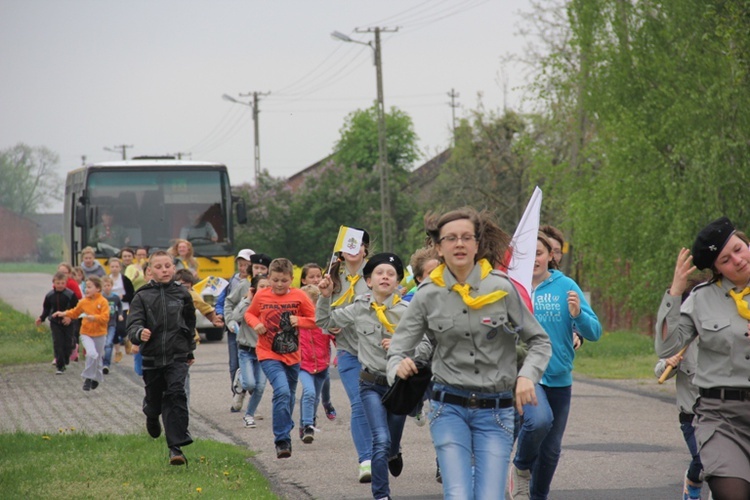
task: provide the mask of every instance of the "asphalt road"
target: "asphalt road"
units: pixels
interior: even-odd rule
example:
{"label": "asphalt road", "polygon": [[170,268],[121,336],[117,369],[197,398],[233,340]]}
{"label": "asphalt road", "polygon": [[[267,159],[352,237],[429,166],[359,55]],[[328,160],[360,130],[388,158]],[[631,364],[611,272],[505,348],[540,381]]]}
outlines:
{"label": "asphalt road", "polygon": [[[637,381],[600,381],[578,376],[574,384],[572,409],[563,445],[563,452],[550,495],[552,500],[651,499],[680,498],[682,477],[690,459],[678,425],[673,385],[659,386],[655,380]],[[347,399],[335,369],[332,373],[332,397],[339,417],[333,422],[327,420],[321,410],[315,442],[307,445],[295,440],[292,458],[276,460],[270,422],[272,389],[268,385],[257,414],[265,417],[254,430],[243,428],[242,413],[231,413],[226,342],[201,343],[196,354],[196,362],[191,371],[191,431],[195,437],[232,442],[258,452],[252,461],[274,484],[277,492],[285,498],[365,499],[371,497],[369,485],[358,484],[356,456],[349,432]],[[132,371],[132,357],[126,356],[123,362],[115,367],[99,390],[83,394],[75,366],[63,376],[55,376],[53,366],[46,364],[0,369],[0,431],[57,432],[58,428],[73,427],[90,432],[145,432],[145,420],[141,414],[142,382]],[[390,479],[394,498],[424,499],[441,498],[441,487],[434,480],[434,454],[428,427],[417,427],[413,419],[408,419],[402,444],[405,467],[401,477]],[[39,314],[43,297],[51,285],[51,276],[39,274],[1,274],[6,286],[0,288],[0,298],[17,309],[35,316]],[[103,418],[91,419],[88,411],[93,403],[102,413]],[[115,427],[112,422],[129,422]]]}

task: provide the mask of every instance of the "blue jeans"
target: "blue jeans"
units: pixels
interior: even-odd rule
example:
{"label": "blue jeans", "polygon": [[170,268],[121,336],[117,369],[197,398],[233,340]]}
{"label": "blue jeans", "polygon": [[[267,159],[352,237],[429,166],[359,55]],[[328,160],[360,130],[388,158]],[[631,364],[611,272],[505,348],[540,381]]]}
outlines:
{"label": "blue jeans", "polygon": [[103,362],[103,366],[109,367],[110,366],[116,330],[116,325],[111,325],[113,326],[108,326],[106,339],[105,344],[105,348]]}
{"label": "blue jeans", "polygon": [[[507,472],[513,443],[514,407],[489,409],[472,409],[461,406],[433,400],[430,415],[430,430],[442,474],[444,499],[474,499],[498,498],[505,490]],[[468,398],[472,393],[454,387],[435,384],[434,391],[442,391]],[[475,393],[480,398],[512,398],[512,393],[508,392],[491,394]]]}
{"label": "blue jeans", "polygon": [[407,415],[396,415],[387,411],[381,400],[389,387],[360,380],[359,384],[360,396],[372,434],[372,458],[371,469],[372,477],[371,490],[374,498],[378,499],[390,496],[388,459],[399,454],[400,443]]}
{"label": "blue jeans", "polygon": [[321,394],[321,398],[324,405],[331,405],[330,384],[330,372],[326,368],[326,377],[322,387]]}
{"label": "blue jeans", "polygon": [[561,452],[561,445],[569,414],[572,392],[572,386],[562,387],[550,387],[539,384],[544,392],[553,416],[552,426],[547,434],[540,442],[538,456],[531,472],[532,476],[530,486],[530,499],[535,500],[546,499],[549,493],[551,483],[555,473]]}
{"label": "blue jeans", "polygon": [[323,385],[328,375],[328,369],[325,370],[316,374],[312,374],[304,370],[300,370],[299,378],[302,385],[302,395],[300,409],[300,420],[302,428],[314,425],[314,421]]}
{"label": "blue jeans", "polygon": [[369,424],[366,417],[360,397],[359,386],[359,374],[361,370],[361,366],[357,357],[343,350],[339,350],[337,354],[338,358],[338,368],[340,377],[350,403],[351,411],[351,431],[353,440],[358,456],[359,463],[371,459],[372,453],[372,436]]}
{"label": "blue jeans", "polygon": [[517,469],[525,471],[532,470],[539,455],[540,446],[552,427],[553,421],[553,415],[545,391],[540,384],[535,384],[535,391],[538,404],[536,406],[529,404],[523,406],[523,416],[519,418],[521,423],[515,457],[513,463]]}
{"label": "blue jeans", "polygon": [[142,376],[143,376],[142,360],[143,360],[142,355],[139,350],[139,352],[134,353],[134,371],[137,375]]}
{"label": "blue jeans", "polygon": [[692,458],[687,473],[687,478],[695,483],[700,483],[700,474],[703,468],[696,442],[695,435],[695,429],[690,415],[680,412],[680,426],[686,443]]}
{"label": "blue jeans", "polygon": [[239,361],[240,377],[242,388],[250,394],[250,398],[247,406],[246,415],[254,416],[264,392],[267,380],[265,375],[254,351],[248,351],[241,349],[239,351]]}
{"label": "blue jeans", "polygon": [[296,391],[300,368],[299,362],[290,366],[276,360],[260,360],[262,369],[273,388],[272,409],[272,424],[274,436],[274,441],[277,445],[282,442],[291,442],[291,431],[295,425],[292,418]]}
{"label": "blue jeans", "polygon": [[239,360],[237,338],[237,334],[226,329],[229,364],[230,384],[230,389],[234,394],[233,384],[234,386],[234,380],[237,370],[239,370]]}

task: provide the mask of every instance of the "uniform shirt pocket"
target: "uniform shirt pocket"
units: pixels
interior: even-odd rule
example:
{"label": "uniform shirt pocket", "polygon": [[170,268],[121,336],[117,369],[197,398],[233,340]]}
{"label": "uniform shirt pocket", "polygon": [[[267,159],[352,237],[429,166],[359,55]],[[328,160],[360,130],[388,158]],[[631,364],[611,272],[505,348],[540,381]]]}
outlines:
{"label": "uniform shirt pocket", "polygon": [[430,318],[428,321],[428,329],[437,334],[450,331],[454,328],[454,322],[453,318]]}
{"label": "uniform shirt pocket", "polygon": [[701,327],[702,333],[700,337],[701,344],[700,347],[709,350],[721,353],[727,354],[731,351],[732,337],[730,329],[731,325],[731,318],[720,317],[704,319],[701,323]]}

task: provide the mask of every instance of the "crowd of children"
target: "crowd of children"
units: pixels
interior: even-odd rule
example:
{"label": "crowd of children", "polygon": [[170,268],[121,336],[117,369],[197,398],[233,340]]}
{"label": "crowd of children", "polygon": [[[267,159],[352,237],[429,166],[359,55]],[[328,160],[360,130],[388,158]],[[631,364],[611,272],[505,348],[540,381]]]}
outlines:
{"label": "crowd of children", "polygon": [[[485,213],[466,209],[426,217],[427,243],[411,257],[412,287],[401,287],[405,268],[399,256],[388,252],[369,256],[369,235],[364,230],[360,246],[338,254],[328,271],[311,262],[302,267],[299,289],[292,286],[295,271],[292,262],[243,248],[236,257],[237,272],[217,299],[215,311],[192,289],[198,270],[189,245],[179,242],[168,252],[126,249],[108,261],[109,274],[95,259],[92,248],[83,249],[81,269],[60,263],[36,325],[50,319],[57,375],[64,373],[80,344],[85,348],[84,391],[95,390],[121,356],[120,345],[132,344],[136,372],[143,376],[145,387],[143,407],[148,434],[157,439],[164,429],[172,465],[188,463],[181,449],[192,442],[189,430],[189,369],[198,337],[195,328],[196,309],[218,327],[226,326],[233,411],[239,412],[250,395],[242,420],[246,428],[257,428],[257,409],[269,381],[273,392],[271,424],[277,459],[291,458],[297,384],[302,386],[299,408],[299,438],[304,445],[315,441],[317,412],[321,403],[328,419],[337,418],[330,396],[330,368],[333,357],[350,404],[352,440],[358,456],[358,481],[371,483],[373,498],[390,498],[389,476],[400,476],[404,463],[400,446],[406,415],[394,414],[383,402],[383,397],[397,377],[406,380],[418,372],[416,361],[432,363],[433,379],[423,399],[414,403],[413,416],[424,423],[423,405],[430,408],[431,432],[439,464],[438,473],[446,498],[484,498],[492,492],[503,491],[512,499],[546,498],[557,464],[571,398],[572,359],[582,340],[597,341],[602,327],[576,284],[559,271],[563,235],[551,226],[539,233],[531,299],[536,311],[530,311],[508,276],[498,270],[510,240]],[[694,353],[663,358],[655,368],[659,376],[668,365],[678,371],[679,420],[693,459],[685,477],[685,498],[699,498],[702,475],[692,424]],[[515,458],[510,454],[517,437]]]}

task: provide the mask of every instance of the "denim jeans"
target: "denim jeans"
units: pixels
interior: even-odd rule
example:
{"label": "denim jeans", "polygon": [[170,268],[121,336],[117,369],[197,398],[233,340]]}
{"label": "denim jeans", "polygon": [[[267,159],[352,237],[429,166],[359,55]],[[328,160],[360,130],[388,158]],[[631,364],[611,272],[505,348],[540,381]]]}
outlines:
{"label": "denim jeans", "polygon": [[[430,430],[442,474],[444,499],[474,499],[498,498],[505,490],[507,474],[513,442],[514,407],[489,409],[474,409],[433,400],[431,404],[430,421]],[[433,390],[466,397],[471,396],[470,392],[436,383]],[[491,394],[475,393],[480,398],[512,398],[512,393],[508,392]]]}
{"label": "denim jeans", "polygon": [[561,445],[569,414],[572,391],[572,386],[562,387],[549,387],[540,384],[545,394],[553,415],[553,420],[551,428],[540,444],[539,453],[531,473],[532,477],[530,487],[530,499],[535,500],[546,499],[549,493],[551,483],[555,473],[561,452]]}
{"label": "denim jeans", "polygon": [[374,499],[384,498],[390,496],[388,459],[395,456],[399,453],[401,437],[406,419],[406,415],[396,415],[387,411],[381,400],[389,387],[360,380],[359,385],[361,399],[372,434],[372,455],[371,470],[372,476],[371,489]]}
{"label": "denim jeans", "polygon": [[250,394],[250,398],[247,406],[246,415],[254,416],[264,392],[267,380],[266,376],[263,371],[254,351],[248,351],[241,349],[239,351],[239,361],[240,377],[242,388]]}
{"label": "denim jeans", "polygon": [[112,353],[113,349],[116,330],[116,325],[111,325],[113,326],[108,326],[105,344],[104,357],[103,362],[103,366],[109,367],[111,363]]}
{"label": "denim jeans", "polygon": [[529,404],[523,406],[523,414],[520,418],[521,423],[515,457],[513,461],[516,468],[523,471],[532,470],[538,457],[541,444],[552,428],[553,416],[545,391],[540,384],[535,384],[535,391],[538,404],[536,406]]}
{"label": "denim jeans", "polygon": [[139,350],[139,352],[134,353],[134,371],[137,375],[142,376],[143,376],[143,367],[142,369],[143,364],[143,360],[142,355]]}
{"label": "denim jeans", "polygon": [[328,369],[326,369],[326,378],[323,384],[319,399],[321,399],[324,405],[331,405],[330,382],[330,373]]}
{"label": "denim jeans", "polygon": [[359,463],[367,460],[371,460],[372,452],[372,436],[369,424],[366,417],[360,397],[359,386],[359,374],[361,370],[361,366],[357,357],[343,350],[339,350],[337,355],[338,357],[338,369],[341,380],[350,402],[351,412],[351,431],[353,440],[358,456]]}
{"label": "denim jeans", "polygon": [[696,442],[695,435],[695,428],[691,419],[689,419],[689,415],[684,413],[680,413],[680,425],[683,436],[692,458],[687,473],[688,479],[696,483],[700,483],[700,473],[702,472],[703,468]]}
{"label": "denim jeans", "polygon": [[328,368],[323,371],[313,374],[300,369],[299,379],[302,385],[302,394],[300,408],[300,420],[302,428],[314,425],[314,421],[323,385],[328,375]]}
{"label": "denim jeans", "polygon": [[228,353],[229,363],[230,385],[230,389],[234,394],[233,384],[234,386],[234,380],[237,370],[239,370],[239,357],[238,353],[237,334],[226,329]]}
{"label": "denim jeans", "polygon": [[294,426],[293,418],[292,418],[300,367],[299,363],[289,366],[277,360],[268,359],[260,362],[262,369],[273,389],[272,408],[272,424],[275,443],[291,442],[291,432]]}

